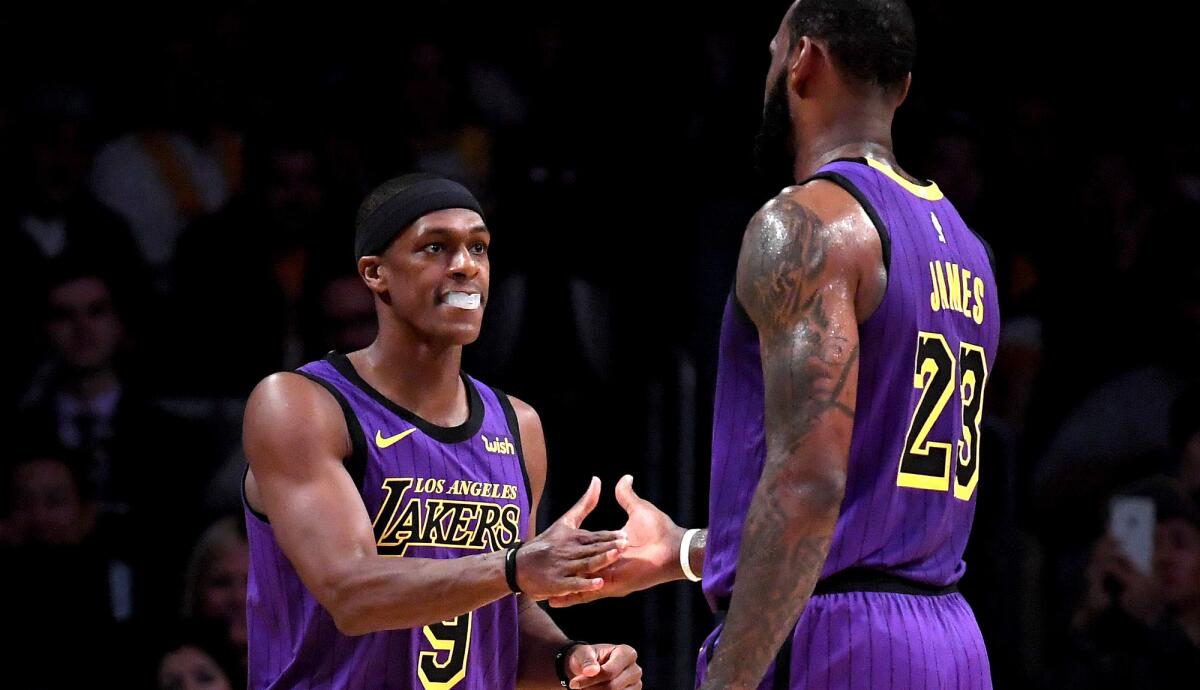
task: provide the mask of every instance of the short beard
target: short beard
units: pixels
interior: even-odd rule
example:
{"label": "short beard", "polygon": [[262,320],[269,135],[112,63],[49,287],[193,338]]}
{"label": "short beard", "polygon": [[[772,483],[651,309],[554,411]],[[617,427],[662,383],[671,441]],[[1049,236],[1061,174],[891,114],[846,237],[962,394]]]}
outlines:
{"label": "short beard", "polygon": [[769,93],[763,112],[762,124],[755,140],[755,163],[758,173],[765,182],[776,189],[796,183],[794,169],[794,151],[792,136],[791,120],[786,88],[786,73],[781,73]]}

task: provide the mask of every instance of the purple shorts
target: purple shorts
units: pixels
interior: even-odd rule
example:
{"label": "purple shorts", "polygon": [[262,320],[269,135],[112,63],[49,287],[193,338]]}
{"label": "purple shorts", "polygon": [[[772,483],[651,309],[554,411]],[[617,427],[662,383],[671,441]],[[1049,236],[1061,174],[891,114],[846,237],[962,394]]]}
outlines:
{"label": "purple shorts", "polygon": [[[759,689],[769,690],[991,690],[992,684],[986,649],[972,610],[960,594],[923,595],[882,592],[847,592],[812,596],[790,639],[785,643]],[[722,625],[718,625],[702,645],[697,665],[697,686],[703,679],[716,646],[720,643]]]}

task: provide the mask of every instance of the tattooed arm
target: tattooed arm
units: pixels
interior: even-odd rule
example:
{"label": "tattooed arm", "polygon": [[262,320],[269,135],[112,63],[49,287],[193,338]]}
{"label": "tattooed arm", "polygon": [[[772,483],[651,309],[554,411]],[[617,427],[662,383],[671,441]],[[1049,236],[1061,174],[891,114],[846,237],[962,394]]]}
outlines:
{"label": "tattooed arm", "polygon": [[802,188],[790,188],[766,205],[751,221],[744,237],[737,272],[737,296],[759,331],[765,394],[766,462],[744,524],[732,602],[717,650],[703,688],[756,688],[806,605],[823,568],[843,497],[857,386],[859,344],[855,304],[859,273],[855,262],[862,253],[854,221],[829,202],[828,183],[814,183]]}

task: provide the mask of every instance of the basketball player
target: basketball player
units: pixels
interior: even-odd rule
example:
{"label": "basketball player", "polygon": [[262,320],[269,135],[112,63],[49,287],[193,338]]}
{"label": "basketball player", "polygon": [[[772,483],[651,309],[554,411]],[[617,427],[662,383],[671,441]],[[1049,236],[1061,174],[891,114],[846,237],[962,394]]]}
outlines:
{"label": "basketball player", "polygon": [[458,183],[424,174],[389,180],[369,195],[359,212],[356,235],[359,274],[374,295],[379,337],[367,348],[309,363],[295,372],[272,374],[254,389],[245,412],[244,443],[249,462],[244,486],[251,559],[248,592],[250,685],[254,688],[405,688],[481,690],[566,687],[641,688],[641,672],[631,647],[570,642],[533,601],[598,588],[601,579],[582,576],[613,562],[626,542],[622,533],[583,531],[578,526],[599,500],[599,480],[550,528],[536,537],[534,520],[547,469],[541,422],[532,408],[459,372],[462,346],[477,338],[489,288],[488,234],[478,202]]}
{"label": "basketball player", "polygon": [[697,671],[701,688],[991,688],[988,660],[973,613],[955,588],[979,490],[981,405],[1000,330],[990,249],[970,231],[937,186],[902,173],[892,153],[891,124],[910,84],[915,41],[912,17],[902,0],[799,0],[791,6],[773,40],[760,147],[767,171],[778,168],[798,185],[784,189],[752,218],[743,238],[735,287],[723,317],[715,409],[708,532],[685,531],[633,492],[629,476],[617,484],[617,498],[629,513],[629,547],[616,564],[601,572],[605,588],[554,600],[561,606],[634,590],[666,580],[702,576],[705,594],[721,622],[703,645]]}

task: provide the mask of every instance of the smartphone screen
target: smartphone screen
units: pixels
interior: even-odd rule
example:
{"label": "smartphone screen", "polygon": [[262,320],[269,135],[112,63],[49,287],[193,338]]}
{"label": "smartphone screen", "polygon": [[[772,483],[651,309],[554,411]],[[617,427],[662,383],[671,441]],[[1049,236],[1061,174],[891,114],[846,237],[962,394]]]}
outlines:
{"label": "smartphone screen", "polygon": [[1137,568],[1147,575],[1151,572],[1154,543],[1155,521],[1155,509],[1153,500],[1147,497],[1129,496],[1116,496],[1110,500],[1109,531],[1117,542]]}

